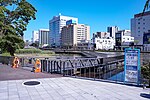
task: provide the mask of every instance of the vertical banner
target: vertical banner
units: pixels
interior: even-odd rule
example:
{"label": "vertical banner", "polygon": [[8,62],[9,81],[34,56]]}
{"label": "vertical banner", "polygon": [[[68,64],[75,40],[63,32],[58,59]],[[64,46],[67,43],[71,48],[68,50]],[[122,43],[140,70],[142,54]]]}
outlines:
{"label": "vertical banner", "polygon": [[125,60],[124,64],[125,62],[124,67],[124,75],[125,73],[124,77],[124,81],[126,82],[137,83],[138,85],[140,73],[140,49],[133,49],[127,48],[129,49],[125,49]]}

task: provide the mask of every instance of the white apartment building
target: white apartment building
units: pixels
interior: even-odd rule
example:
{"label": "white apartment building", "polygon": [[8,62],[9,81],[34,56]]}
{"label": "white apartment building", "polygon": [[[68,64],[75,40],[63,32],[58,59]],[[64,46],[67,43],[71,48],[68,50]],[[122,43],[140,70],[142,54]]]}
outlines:
{"label": "white apartment building", "polygon": [[39,31],[32,31],[32,43],[36,43],[34,42],[39,41]]}
{"label": "white apartment building", "polygon": [[116,26],[110,26],[112,27],[107,27],[107,32],[110,33],[110,37],[116,38],[115,37],[116,32],[118,32],[119,28]]}
{"label": "white apartment building", "polygon": [[58,16],[54,16],[49,22],[49,28],[50,32],[49,35],[50,41],[49,42],[50,46],[54,46],[57,47],[61,46],[61,31],[64,26],[66,26],[66,21],[70,20],[74,20],[77,24],[78,22],[78,18],[71,17],[67,16],[62,16],[61,14]]}
{"label": "white apartment building", "polygon": [[93,33],[93,38],[99,37],[100,38],[105,38],[110,37],[110,33],[106,32],[95,32],[97,33]]}
{"label": "white apartment building", "polygon": [[115,43],[115,39],[111,37],[106,37],[108,38],[103,37],[105,38],[95,37],[97,38],[93,38],[93,42],[96,46],[95,50],[96,49],[97,50],[101,49],[102,50],[107,50],[114,49]]}
{"label": "white apartment building", "polygon": [[116,39],[120,39],[118,40],[122,43],[127,42],[134,42],[134,37],[131,36],[131,31],[129,30],[121,30],[117,32],[116,35]]}
{"label": "white apartment building", "polygon": [[82,24],[69,24],[71,25],[64,26],[62,29],[61,35],[62,43],[62,47],[70,46],[71,47],[77,46],[77,43],[79,43],[83,40],[90,40],[90,26],[89,26]]}
{"label": "white apartment building", "polygon": [[39,47],[44,47],[42,46],[48,45],[49,41],[49,29],[39,29]]}
{"label": "white apartment building", "polygon": [[131,19],[131,31],[132,35],[137,42],[138,40],[137,45],[143,45],[144,44],[143,42],[144,40],[143,39],[144,35],[143,37],[144,33],[148,33],[150,30],[150,11],[147,11],[149,12],[145,12],[144,14],[140,13],[133,16],[135,17]]}

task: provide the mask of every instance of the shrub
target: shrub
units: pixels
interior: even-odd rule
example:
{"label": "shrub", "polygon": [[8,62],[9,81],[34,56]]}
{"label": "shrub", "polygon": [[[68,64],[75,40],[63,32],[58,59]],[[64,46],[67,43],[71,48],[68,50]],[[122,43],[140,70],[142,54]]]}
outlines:
{"label": "shrub", "polygon": [[16,50],[16,53],[24,54],[28,53],[32,54],[33,53],[41,53],[43,51],[39,49],[18,49],[20,50]]}
{"label": "shrub", "polygon": [[10,57],[11,56],[10,53],[2,53],[2,56],[6,56]]}
{"label": "shrub", "polygon": [[146,65],[141,67],[141,72],[143,76],[144,79],[148,79],[149,81],[149,88],[150,86],[150,63]]}

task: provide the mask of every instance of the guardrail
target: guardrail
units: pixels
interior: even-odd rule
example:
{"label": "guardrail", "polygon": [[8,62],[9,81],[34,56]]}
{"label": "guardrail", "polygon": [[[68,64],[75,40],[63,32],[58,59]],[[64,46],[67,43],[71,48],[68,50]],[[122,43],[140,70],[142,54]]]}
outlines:
{"label": "guardrail", "polygon": [[13,65],[12,64],[14,57],[6,56],[0,56],[0,63],[9,65]]}
{"label": "guardrail", "polygon": [[[64,76],[75,77],[84,78],[88,78],[96,80],[102,79],[105,80],[109,80],[117,82],[123,82],[124,80],[124,60],[122,56],[118,56],[117,58],[113,57],[105,58],[83,58],[65,59],[47,58],[37,58],[41,60],[41,71],[53,74],[53,73],[57,74],[61,74]],[[27,67],[31,69],[32,69],[35,64],[35,62],[36,58],[28,57],[23,57],[18,59],[20,59],[20,66],[24,68]],[[0,56],[0,63],[9,64],[11,65],[12,62],[14,57],[10,57]],[[141,83],[143,83],[143,79],[141,76]]]}

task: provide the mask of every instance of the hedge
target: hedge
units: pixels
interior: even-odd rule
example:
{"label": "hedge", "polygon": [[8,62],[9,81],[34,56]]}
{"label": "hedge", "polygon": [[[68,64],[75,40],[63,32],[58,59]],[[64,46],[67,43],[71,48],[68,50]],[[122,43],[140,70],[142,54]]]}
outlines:
{"label": "hedge", "polygon": [[38,49],[19,49],[18,51],[17,49],[15,53],[18,54],[28,54],[26,53],[31,54],[35,53],[46,54],[56,54],[52,51],[45,51]]}
{"label": "hedge", "polygon": [[43,51],[39,49],[19,49],[18,51],[17,49],[15,53],[19,54],[23,54],[30,53],[30,54],[35,53],[41,53]]}

